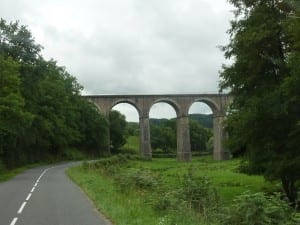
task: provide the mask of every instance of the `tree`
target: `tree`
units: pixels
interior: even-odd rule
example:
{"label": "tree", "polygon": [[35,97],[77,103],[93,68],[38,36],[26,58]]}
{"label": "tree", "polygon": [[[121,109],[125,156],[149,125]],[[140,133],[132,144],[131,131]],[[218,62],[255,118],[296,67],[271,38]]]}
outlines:
{"label": "tree", "polygon": [[207,150],[207,144],[209,139],[212,135],[211,131],[209,129],[205,128],[198,122],[192,119],[190,119],[189,122],[190,134],[191,150],[194,151],[203,151]]}
{"label": "tree", "polygon": [[4,162],[7,167],[15,167],[26,163],[37,162],[56,158],[63,159],[67,148],[76,147],[83,151],[97,155],[104,150],[105,143],[107,139],[107,130],[108,126],[107,122],[92,105],[84,101],[80,95],[82,87],[77,81],[75,77],[71,76],[63,67],[58,66],[54,60],[45,60],[40,54],[41,46],[35,43],[33,38],[26,26],[22,26],[17,22],[7,24],[5,20],[1,19],[0,24],[0,131],[0,160]]}
{"label": "tree", "polygon": [[174,119],[169,120],[165,119],[161,123],[153,124],[150,125],[151,133],[151,145],[153,149],[162,149],[165,153],[172,152],[176,149],[176,120]]}
{"label": "tree", "polygon": [[111,147],[112,153],[116,153],[126,142],[127,136],[127,130],[126,128],[127,124],[124,114],[123,116],[120,112],[113,110],[112,110],[109,115],[109,121],[110,137]]}
{"label": "tree", "polygon": [[220,86],[222,90],[228,88],[234,99],[227,121],[227,127],[229,134],[229,147],[235,151],[243,150],[249,163],[249,171],[264,174],[267,179],[272,180],[277,179],[281,180],[283,189],[293,206],[297,205],[297,182],[300,178],[299,168],[300,162],[300,156],[299,145],[290,145],[296,140],[295,135],[299,138],[297,133],[299,117],[299,105],[289,104],[291,99],[298,101],[299,97],[299,91],[292,91],[290,84],[291,80],[299,79],[298,57],[299,53],[299,36],[295,34],[295,30],[288,27],[295,27],[295,23],[299,26],[299,22],[291,22],[291,18],[296,12],[292,5],[280,0],[229,0],[236,7],[235,20],[231,22],[230,37],[230,43],[224,47],[225,57],[234,61],[230,66],[223,66]]}
{"label": "tree", "polygon": [[107,137],[109,127],[108,126],[108,121],[100,113],[97,108],[93,104],[88,102],[83,99],[79,99],[80,102],[79,107],[80,117],[78,121],[79,130],[81,137],[78,142],[77,147],[84,150],[90,154],[96,156],[107,154],[106,150],[108,145],[108,135]]}
{"label": "tree", "polygon": [[36,62],[40,56],[40,52],[42,48],[40,45],[36,44],[33,38],[31,33],[26,26],[21,26],[18,21],[16,22],[12,22],[8,24],[4,19],[0,18],[0,31],[1,29],[0,38],[0,54],[4,56],[5,58],[10,57],[14,59],[15,61],[23,63],[30,64]]}
{"label": "tree", "polygon": [[14,61],[11,58],[5,59],[0,55],[0,123],[0,160],[3,159],[8,167],[12,167],[12,165],[19,163],[19,159],[22,158],[22,153],[19,152],[18,145],[19,140],[24,136],[25,131],[30,125],[32,121],[32,115],[24,110],[24,100],[20,93],[20,80],[18,71],[19,65]]}

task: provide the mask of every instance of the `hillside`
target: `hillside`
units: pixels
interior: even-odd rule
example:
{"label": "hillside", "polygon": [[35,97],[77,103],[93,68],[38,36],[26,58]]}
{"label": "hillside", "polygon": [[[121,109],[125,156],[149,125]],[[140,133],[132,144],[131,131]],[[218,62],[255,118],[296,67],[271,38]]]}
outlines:
{"label": "hillside", "polygon": [[[192,119],[197,121],[205,127],[211,129],[213,126],[213,119],[212,114],[189,114],[189,119]],[[151,118],[150,121],[151,124],[159,125],[160,124],[168,120],[169,119],[161,118],[163,119]]]}

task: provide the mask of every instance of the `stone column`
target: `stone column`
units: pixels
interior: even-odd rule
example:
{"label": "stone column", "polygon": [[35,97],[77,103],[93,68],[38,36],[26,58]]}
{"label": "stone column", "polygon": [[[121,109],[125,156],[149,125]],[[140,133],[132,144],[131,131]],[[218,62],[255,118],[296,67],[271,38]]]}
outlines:
{"label": "stone column", "polygon": [[139,121],[140,129],[140,152],[142,157],[146,159],[151,159],[152,157],[151,145],[150,140],[150,132],[149,117],[140,117]]}
{"label": "stone column", "polygon": [[213,127],[214,141],[214,145],[213,156],[215,160],[226,160],[230,158],[230,154],[229,151],[224,148],[223,143],[226,136],[225,133],[223,125],[224,120],[224,116],[218,115],[214,115],[213,120]]}
{"label": "stone column", "polygon": [[189,124],[189,120],[187,115],[183,115],[183,116],[177,118],[177,160],[180,161],[191,161],[191,150],[190,141]]}
{"label": "stone column", "polygon": [[111,155],[111,148],[110,133],[110,124],[109,117],[110,109],[108,108],[109,109],[104,109],[103,112],[103,114],[107,120],[108,124],[107,131],[106,130],[107,134],[107,146],[105,146],[106,150],[105,155]]}

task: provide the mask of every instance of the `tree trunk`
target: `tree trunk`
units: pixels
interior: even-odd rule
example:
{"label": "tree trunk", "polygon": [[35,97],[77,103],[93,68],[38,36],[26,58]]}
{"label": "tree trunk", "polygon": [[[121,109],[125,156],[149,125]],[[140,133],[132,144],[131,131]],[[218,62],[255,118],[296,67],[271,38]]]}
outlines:
{"label": "tree trunk", "polygon": [[282,186],[285,193],[292,207],[296,209],[297,205],[298,196],[297,195],[297,189],[295,185],[295,179],[291,178],[287,176],[282,176],[284,177],[281,177]]}

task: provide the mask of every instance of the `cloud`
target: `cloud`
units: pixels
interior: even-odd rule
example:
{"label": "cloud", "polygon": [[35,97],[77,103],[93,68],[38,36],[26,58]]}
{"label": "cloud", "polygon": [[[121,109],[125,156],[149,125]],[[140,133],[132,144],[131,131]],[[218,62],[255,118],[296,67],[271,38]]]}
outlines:
{"label": "cloud", "polygon": [[84,93],[93,94],[128,94],[161,93],[212,93],[218,91],[219,76],[218,72],[225,61],[222,53],[216,46],[226,44],[228,40],[226,31],[229,27],[229,21],[232,17],[229,6],[226,0],[163,0],[85,0],[84,2],[77,0],[1,0],[0,14],[7,20],[20,20],[21,24],[27,25],[38,43],[44,46],[43,54],[47,59],[54,58],[60,65],[65,66],[70,73],[75,76],[84,87]]}

